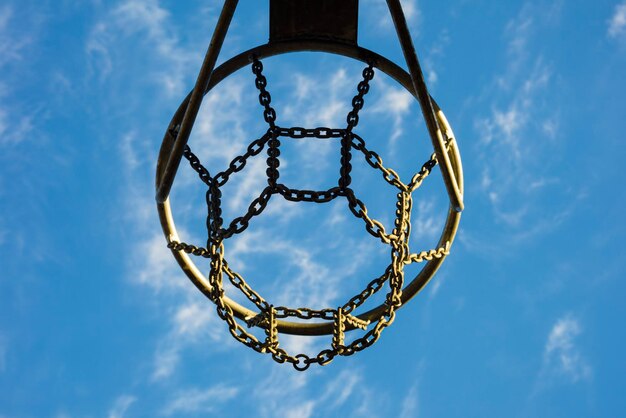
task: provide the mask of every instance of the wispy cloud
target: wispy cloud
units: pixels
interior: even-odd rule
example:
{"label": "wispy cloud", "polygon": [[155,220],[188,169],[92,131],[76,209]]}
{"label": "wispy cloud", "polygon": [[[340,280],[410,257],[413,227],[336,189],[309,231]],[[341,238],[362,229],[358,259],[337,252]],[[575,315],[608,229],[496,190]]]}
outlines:
{"label": "wispy cloud", "polygon": [[421,16],[421,10],[419,9],[417,0],[404,0],[401,2],[403,9],[406,18],[409,23],[414,25],[418,23]]}
{"label": "wispy cloud", "polygon": [[162,68],[147,75],[170,95],[181,95],[184,85],[183,81],[188,75],[188,64],[192,59],[190,55],[183,47],[180,42],[168,10],[161,6],[159,0],[124,0],[111,10],[98,22],[94,26],[86,43],[86,51],[91,60],[93,71],[102,80],[107,79],[113,72],[122,71],[123,66],[128,65],[124,55],[128,49],[121,47],[123,40],[135,36],[138,42],[144,44],[142,49],[149,61],[159,60],[162,64],[153,68]]}
{"label": "wispy cloud", "polygon": [[182,353],[185,349],[197,346],[224,347],[233,344],[230,340],[224,342],[225,332],[224,324],[217,317],[213,305],[206,301],[206,303],[189,302],[188,304],[181,304],[175,309],[170,322],[170,330],[161,340],[155,353],[151,379],[155,381],[163,380],[173,375],[179,365]]}
{"label": "wispy cloud", "polygon": [[305,401],[301,404],[293,406],[284,412],[286,418],[310,418],[313,414],[316,402],[312,400],[307,400],[309,401]]}
{"label": "wispy cloud", "polygon": [[429,283],[429,290],[428,295],[431,300],[435,298],[439,292],[443,283],[447,280],[447,277],[445,273],[439,272],[438,273],[436,277],[436,278]]}
{"label": "wispy cloud", "polygon": [[326,406],[332,410],[340,407],[345,404],[355,391],[357,387],[362,380],[362,375],[359,373],[354,373],[350,370],[343,370],[337,377],[337,378],[328,384],[325,391],[321,397],[320,402],[323,402]]}
{"label": "wispy cloud", "polygon": [[[131,128],[119,140],[119,154],[125,180],[120,192],[127,207],[128,232],[134,244],[129,249],[127,259],[127,275],[130,282],[153,292],[166,319],[163,333],[157,337],[150,371],[146,379],[150,381],[164,381],[176,374],[184,352],[207,342],[212,343],[226,335],[226,326],[216,318],[214,306],[202,296],[186,278],[174,259],[159,228],[153,194],[153,179],[151,175],[155,161],[154,140],[142,130]],[[247,138],[241,127],[241,90],[236,80],[229,80],[209,96],[203,104],[190,144],[201,144],[194,149],[208,167],[226,167],[232,157],[245,150]],[[155,42],[164,42],[157,50],[166,62],[173,48],[178,48],[176,35],[155,27],[157,23],[166,23],[171,16],[154,1],[128,1],[120,3],[105,19],[106,33],[114,37],[106,40],[107,51],[113,53],[116,40],[115,27],[123,33],[142,29]],[[196,174],[183,163],[176,180],[174,210],[177,217],[178,232],[183,240],[198,245],[204,245],[205,238],[199,238],[206,231],[185,228],[189,223],[183,215],[193,214],[194,201],[204,205],[204,194],[194,195],[198,181]],[[165,68],[146,71],[150,79],[160,70],[178,74],[176,68],[182,61],[175,57]],[[245,187],[239,191],[241,202],[251,192]],[[218,351],[229,344],[229,340],[219,345]],[[202,259],[195,259],[202,269]]]}
{"label": "wispy cloud", "polygon": [[172,415],[180,416],[184,414],[197,413],[210,413],[219,410],[224,404],[237,396],[239,389],[235,387],[222,385],[211,387],[207,389],[190,388],[179,392],[168,401],[162,410],[162,414],[167,416]]}
{"label": "wispy cloud", "polygon": [[[362,9],[367,20],[374,23],[380,28],[389,30],[393,29],[393,25],[390,13],[387,5],[384,0],[366,0]],[[414,36],[418,34],[422,18],[422,13],[419,7],[417,0],[402,0],[401,3],[408,25]]]}
{"label": "wispy cloud", "polygon": [[171,343],[165,348],[158,348],[154,355],[153,367],[151,377],[151,381],[160,381],[173,375],[180,362],[180,352],[182,348],[181,344]]}
{"label": "wispy cloud", "polygon": [[33,119],[32,110],[25,111],[21,110],[17,98],[11,97],[12,90],[20,82],[11,76],[11,72],[16,70],[15,63],[22,61],[24,48],[32,42],[31,38],[17,30],[13,10],[10,5],[0,6],[0,145],[14,144],[23,141],[33,130]]}
{"label": "wispy cloud", "polygon": [[349,109],[349,103],[341,99],[348,92],[355,91],[354,78],[342,66],[329,75],[324,75],[315,76],[298,73],[293,76],[296,85],[302,83],[295,93],[296,101],[284,108],[284,118],[288,123],[292,123],[298,126],[303,123],[308,127],[323,126],[341,126],[345,124],[345,117]]}
{"label": "wispy cloud", "polygon": [[450,42],[449,34],[447,29],[443,29],[432,47],[428,49],[427,55],[424,60],[424,68],[429,88],[436,86],[439,78],[437,68],[439,66],[445,55],[445,50]]}
{"label": "wispy cloud", "polygon": [[166,247],[164,238],[162,234],[156,233],[150,238],[138,244],[137,251],[137,256],[133,258],[133,262],[134,266],[131,275],[138,283],[148,286],[157,292],[166,291],[179,290],[187,288],[188,282],[181,280],[179,267],[173,260],[170,250]]}
{"label": "wispy cloud", "polygon": [[380,79],[376,79],[374,83],[376,91],[379,92],[379,96],[372,105],[372,112],[391,119],[393,123],[389,140],[389,146],[393,149],[397,142],[404,132],[404,125],[405,119],[410,113],[412,105],[415,103],[413,96],[407,91],[401,87],[392,86]]}
{"label": "wispy cloud", "polygon": [[443,219],[439,218],[435,215],[435,209],[436,205],[434,200],[419,200],[413,210],[411,236],[413,241],[419,243],[424,243],[424,241],[431,241],[439,235],[443,227]]}
{"label": "wispy cloud", "polygon": [[591,379],[593,374],[592,368],[586,361],[576,343],[577,339],[582,336],[583,330],[578,320],[570,314],[567,314],[557,320],[552,327],[547,337],[543,352],[542,365],[532,395],[535,395],[560,381],[572,384]]}
{"label": "wispy cloud", "polygon": [[609,19],[607,33],[609,37],[617,39],[626,37],[626,1],[625,1],[615,6],[614,12],[611,18]]}
{"label": "wispy cloud", "polygon": [[544,365],[568,378],[572,382],[576,382],[580,380],[590,378],[592,372],[591,368],[585,361],[575,343],[576,338],[582,334],[582,329],[578,321],[571,316],[567,315],[559,319],[554,325],[551,330],[546,343],[544,351]]}
{"label": "wispy cloud", "polygon": [[231,253],[234,258],[241,258],[248,255],[273,254],[281,257],[288,264],[284,268],[289,278],[290,286],[284,289],[277,298],[284,301],[290,301],[293,306],[328,306],[336,295],[336,290],[328,280],[332,280],[333,275],[327,266],[316,261],[317,257],[314,253],[292,241],[275,237],[271,242],[267,242],[267,231],[249,232],[239,240]]}
{"label": "wispy cloud", "polygon": [[418,416],[419,410],[419,399],[417,383],[409,388],[409,390],[406,395],[402,400],[400,418],[414,418]]}
{"label": "wispy cloud", "polygon": [[[0,145],[7,144],[14,144],[25,140],[34,129],[33,120],[33,116],[17,116],[15,110],[7,107],[8,108],[0,108]],[[2,99],[2,95],[0,93],[0,99]]]}
{"label": "wispy cloud", "polygon": [[[251,136],[250,132],[244,127],[249,126],[250,116],[246,101],[257,100],[254,95],[245,96],[245,87],[254,85],[251,78],[246,79],[237,76],[233,76],[225,81],[213,90],[204,98],[190,141],[191,146],[199,144],[198,149],[193,148],[202,161],[210,167],[216,167],[220,170],[226,169],[229,162],[236,156],[244,153],[249,143],[261,136],[265,132],[259,131],[255,136]],[[262,155],[257,158],[263,160]]]}
{"label": "wispy cloud", "polygon": [[22,60],[22,49],[33,40],[25,34],[19,34],[13,30],[12,23],[14,19],[14,11],[10,5],[7,5],[0,7],[0,70],[9,63]]}
{"label": "wispy cloud", "polygon": [[[554,69],[534,43],[537,33],[551,22],[559,12],[559,8],[552,9],[548,16],[536,15],[534,5],[526,4],[515,18],[507,23],[505,31],[508,41],[506,48],[507,63],[504,71],[495,76],[486,96],[489,100],[486,107],[490,108],[490,115],[476,118],[475,127],[481,137],[478,146],[481,175],[480,191],[492,209],[496,221],[510,230],[528,236],[525,232],[531,229],[541,232],[529,226],[546,218],[537,214],[536,208],[544,198],[554,199],[554,194],[549,193],[560,183],[556,177],[549,174],[544,166],[537,161],[536,156],[548,154],[559,137],[558,106],[549,106],[555,78]],[[555,216],[560,217],[561,211],[557,210]]]}
{"label": "wispy cloud", "polygon": [[294,374],[289,370],[273,368],[266,377],[259,381],[252,390],[252,394],[258,405],[258,411],[261,417],[287,416],[289,414],[295,414],[299,413],[309,417],[313,412],[315,405],[315,401],[306,398],[307,384],[312,377],[302,373]]}
{"label": "wispy cloud", "polygon": [[137,399],[136,397],[128,395],[122,395],[116,399],[113,406],[108,414],[108,418],[124,418],[127,411],[130,407]]}
{"label": "wispy cloud", "polygon": [[[361,386],[363,376],[359,370],[343,370],[331,380],[325,383],[325,390],[313,398],[311,396],[311,387],[308,383],[311,377],[303,374],[286,374],[281,370],[276,370],[265,380],[260,383],[253,393],[260,404],[259,411],[262,417],[272,417],[277,416],[292,417],[333,416],[337,415],[337,410],[356,396],[363,398],[364,390]],[[273,382],[283,382],[278,386]]]}

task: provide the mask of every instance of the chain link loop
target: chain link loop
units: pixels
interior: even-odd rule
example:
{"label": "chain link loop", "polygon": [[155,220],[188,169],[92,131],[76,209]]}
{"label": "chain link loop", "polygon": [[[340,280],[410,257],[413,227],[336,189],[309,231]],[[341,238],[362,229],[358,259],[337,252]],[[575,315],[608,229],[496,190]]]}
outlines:
{"label": "chain link loop", "polygon": [[256,75],[255,85],[259,92],[259,103],[264,107],[263,116],[265,121],[267,122],[271,129],[275,129],[276,114],[275,110],[271,106],[271,94],[266,90],[267,82],[266,77],[262,74],[263,68],[263,64],[255,57],[253,58],[252,71]]}
{"label": "chain link loop", "polygon": [[295,127],[287,128],[277,127],[277,131],[279,136],[292,138],[296,139],[305,138],[315,138],[319,139],[340,138],[345,134],[346,130],[344,129],[333,129],[325,127],[321,127],[310,129],[299,127]]}
{"label": "chain link loop", "polygon": [[342,191],[338,186],[325,191],[302,190],[298,189],[292,189],[287,187],[283,184],[277,184],[276,189],[277,193],[283,196],[286,200],[294,202],[304,202],[325,203],[331,201],[337,197],[342,195]]}

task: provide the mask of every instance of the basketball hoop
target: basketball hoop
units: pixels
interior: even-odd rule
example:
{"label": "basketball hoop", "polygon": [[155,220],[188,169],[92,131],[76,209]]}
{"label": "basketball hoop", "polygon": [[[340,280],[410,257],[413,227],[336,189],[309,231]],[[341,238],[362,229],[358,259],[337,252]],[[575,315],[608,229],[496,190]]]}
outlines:
{"label": "basketball hoop", "polygon": [[[378,340],[383,330],[393,322],[397,309],[413,297],[428,283],[450,251],[458,226],[463,205],[463,176],[460,156],[452,130],[442,111],[428,93],[399,0],[387,0],[409,72],[384,57],[357,45],[358,0],[270,0],[270,41],[241,53],[214,68],[238,0],[226,0],[194,88],[175,113],[163,140],[157,164],[156,181],[157,208],[168,245],[182,269],[200,291],[216,304],[218,316],[224,320],[235,339],[258,352],[270,354],[279,363],[290,363],[299,371],[305,370],[312,364],[326,365],[337,356],[351,355],[372,345]],[[345,198],[351,213],[362,221],[368,233],[391,248],[391,261],[384,273],[364,286],[363,290],[338,307],[319,309],[276,306],[256,292],[227,262],[226,244],[230,238],[245,231],[251,219],[262,214],[270,199],[278,198],[299,202],[323,203]],[[344,126],[308,128],[279,126],[261,61],[272,56],[299,51],[314,51],[341,55],[364,63],[365,67]],[[227,169],[212,176],[187,144],[203,97],[230,75],[250,64],[267,130],[249,145],[245,154],[234,159]],[[354,132],[376,71],[385,73],[405,88],[419,103],[435,151],[407,183],[392,169],[385,167],[380,156],[368,148],[363,138]],[[280,141],[292,138],[316,138],[340,141],[341,147],[341,165],[336,186],[326,190],[304,190],[291,188],[280,180]],[[182,157],[187,159],[206,186],[207,218],[207,245],[203,247],[183,242],[178,235],[169,202],[169,194]],[[413,193],[438,164],[451,202],[446,221],[436,248],[412,254],[409,245]],[[396,214],[393,231],[387,231],[382,223],[371,217],[351,187],[352,158],[360,154],[373,169],[379,171],[390,186],[397,189]],[[226,225],[222,217],[220,188],[235,174],[243,170],[248,159],[265,151],[267,155],[267,186],[250,205],[246,213]],[[315,355],[287,353],[279,344],[280,333],[306,336],[332,335],[332,345]],[[365,312],[357,313],[359,306],[386,285],[389,289],[383,304]],[[223,284],[224,277],[250,301],[255,309],[248,309],[227,296]],[[413,280],[405,282],[404,267],[414,263],[425,263]],[[207,278],[198,268],[190,256],[204,257],[210,260],[210,272]],[[365,330],[364,336],[347,343],[345,333],[357,328]],[[265,340],[254,335],[248,329],[255,327],[265,330]]]}

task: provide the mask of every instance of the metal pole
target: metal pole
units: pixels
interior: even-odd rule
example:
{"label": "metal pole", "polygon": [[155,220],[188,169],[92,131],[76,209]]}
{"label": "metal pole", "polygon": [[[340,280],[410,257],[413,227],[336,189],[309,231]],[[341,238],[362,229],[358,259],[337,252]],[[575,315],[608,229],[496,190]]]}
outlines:
{"label": "metal pole", "polygon": [[224,4],[195,85],[193,90],[178,133],[165,169],[160,179],[157,179],[157,184],[156,199],[158,203],[163,203],[168,197],[178,168],[182,159],[183,153],[199,110],[205,92],[208,86],[214,68],[235,10],[237,6],[238,0],[225,0]]}
{"label": "metal pole", "polygon": [[438,125],[436,119],[433,107],[424,79],[423,73],[420,65],[417,56],[403,11],[399,0],[387,0],[388,5],[404,55],[418,100],[420,104],[422,111],[429,133],[442,173],[451,204],[455,211],[460,212],[463,210],[463,195],[459,188],[457,180],[454,175],[451,163]]}

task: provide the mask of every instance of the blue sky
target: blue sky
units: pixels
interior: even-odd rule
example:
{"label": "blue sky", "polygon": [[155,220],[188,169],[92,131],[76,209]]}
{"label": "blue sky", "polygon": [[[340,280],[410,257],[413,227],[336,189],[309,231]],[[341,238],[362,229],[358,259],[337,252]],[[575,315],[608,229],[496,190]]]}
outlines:
{"label": "blue sky", "polygon": [[[222,3],[212,0],[179,2],[160,0],[4,1],[0,9],[0,418],[261,416],[266,417],[610,417],[626,415],[626,360],[624,233],[625,123],[626,1],[404,1],[404,6],[430,89],[454,128],[464,162],[466,207],[452,252],[433,281],[405,307],[372,348],[301,374],[235,342],[213,307],[186,278],[167,249],[154,204],[154,168],[162,136],[175,109],[193,85]],[[387,248],[373,240],[340,200],[324,205],[292,204],[276,198],[245,232],[228,243],[229,261],[265,296],[289,305],[338,306],[388,264]],[[362,64],[322,54],[302,53],[265,60],[265,72],[280,124],[287,126],[342,126],[360,78]],[[251,72],[244,68],[207,95],[189,144],[215,173],[265,131]],[[405,179],[432,153],[417,103],[386,76],[377,71],[356,131]],[[338,147],[330,141],[295,142],[284,147],[281,175],[294,187],[328,188],[336,179]],[[415,196],[412,241],[416,251],[433,248],[444,221],[447,201],[438,167]],[[204,188],[189,167],[183,165],[174,185],[172,204],[185,241],[204,243]],[[219,62],[267,40],[267,1],[241,0]],[[359,44],[402,64],[401,53],[383,0],[361,0]],[[355,164],[355,190],[383,225],[393,222],[394,193],[362,160]],[[255,159],[225,187],[225,217],[236,217],[264,187],[263,158]],[[316,353],[329,339],[281,339],[287,348]]]}

